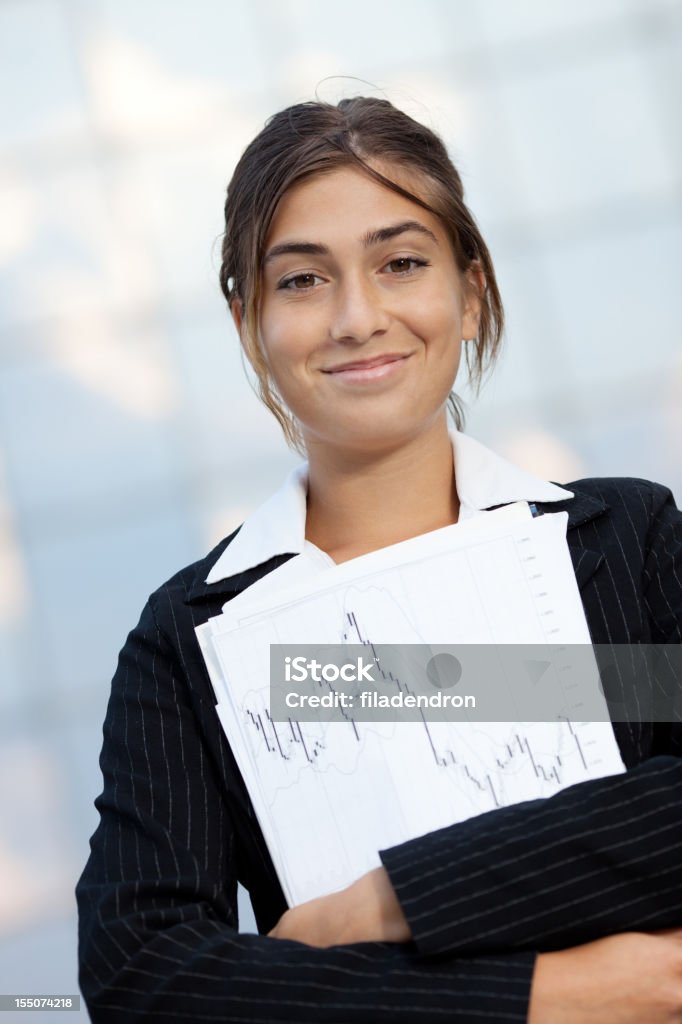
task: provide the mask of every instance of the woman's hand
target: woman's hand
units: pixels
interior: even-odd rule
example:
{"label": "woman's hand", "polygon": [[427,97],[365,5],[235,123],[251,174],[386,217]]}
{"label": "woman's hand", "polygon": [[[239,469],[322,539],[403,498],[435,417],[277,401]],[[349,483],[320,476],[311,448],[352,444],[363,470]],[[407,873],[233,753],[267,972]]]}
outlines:
{"label": "woman's hand", "polygon": [[322,947],[368,941],[406,942],[411,938],[411,933],[386,871],[382,866],[366,874],[345,889],[301,904],[286,911],[268,935],[280,939],[292,939],[313,946]]}
{"label": "woman's hand", "polygon": [[531,990],[528,1024],[682,1024],[682,928],[655,933],[624,933],[565,950],[538,956]]}

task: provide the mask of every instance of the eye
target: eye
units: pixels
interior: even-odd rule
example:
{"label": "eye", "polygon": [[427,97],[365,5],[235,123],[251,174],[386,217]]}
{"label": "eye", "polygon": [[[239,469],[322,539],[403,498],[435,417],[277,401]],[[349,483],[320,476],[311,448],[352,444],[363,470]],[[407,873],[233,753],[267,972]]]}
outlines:
{"label": "eye", "polygon": [[278,289],[287,290],[309,290],[313,287],[315,282],[323,280],[319,276],[311,273],[301,273],[282,280],[278,285]]}
{"label": "eye", "polygon": [[412,273],[416,268],[427,266],[429,261],[413,257],[397,257],[385,265],[386,268],[390,268],[389,273],[399,276],[403,276]]}

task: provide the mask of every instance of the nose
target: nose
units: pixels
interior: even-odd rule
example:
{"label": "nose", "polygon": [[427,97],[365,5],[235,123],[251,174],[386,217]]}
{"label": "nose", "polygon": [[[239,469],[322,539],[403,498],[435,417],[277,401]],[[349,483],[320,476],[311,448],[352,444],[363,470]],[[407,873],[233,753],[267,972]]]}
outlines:
{"label": "nose", "polygon": [[340,281],[337,287],[330,325],[330,336],[334,341],[361,344],[378,334],[382,334],[388,329],[390,318],[385,305],[385,300],[364,274],[357,274]]}

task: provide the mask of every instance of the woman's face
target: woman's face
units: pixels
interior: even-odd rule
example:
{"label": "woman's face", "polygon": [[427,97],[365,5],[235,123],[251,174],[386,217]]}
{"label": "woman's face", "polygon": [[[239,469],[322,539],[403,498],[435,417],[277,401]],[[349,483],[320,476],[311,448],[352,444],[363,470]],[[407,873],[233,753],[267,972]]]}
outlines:
{"label": "woman's face", "polygon": [[[480,304],[477,289],[465,286],[447,236],[438,218],[357,170],[344,168],[300,183],[283,196],[267,237],[262,275],[261,346],[269,371],[284,402],[299,422],[306,446],[331,445],[337,448],[376,450],[402,443],[433,426],[445,413],[445,405],[459,367],[462,339],[476,336]],[[377,165],[382,172],[419,194],[419,183],[389,167]]]}

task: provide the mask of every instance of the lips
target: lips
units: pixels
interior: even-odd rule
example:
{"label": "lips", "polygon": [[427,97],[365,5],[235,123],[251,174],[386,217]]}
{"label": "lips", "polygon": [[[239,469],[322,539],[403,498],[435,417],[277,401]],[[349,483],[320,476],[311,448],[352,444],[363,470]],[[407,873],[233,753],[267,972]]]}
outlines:
{"label": "lips", "polygon": [[323,370],[323,372],[331,374],[355,370],[367,370],[390,363],[405,359],[410,355],[400,353],[398,354],[385,354],[366,360],[361,360],[345,363],[338,366]]}
{"label": "lips", "polygon": [[383,387],[395,379],[399,379],[406,371],[404,367],[408,364],[412,353],[387,353],[365,360],[355,360],[322,371],[342,387],[362,388]]}

